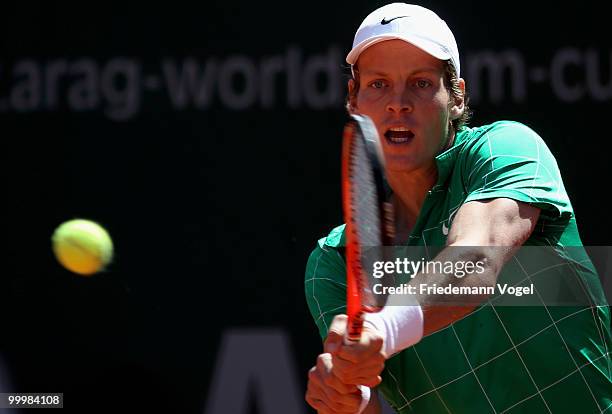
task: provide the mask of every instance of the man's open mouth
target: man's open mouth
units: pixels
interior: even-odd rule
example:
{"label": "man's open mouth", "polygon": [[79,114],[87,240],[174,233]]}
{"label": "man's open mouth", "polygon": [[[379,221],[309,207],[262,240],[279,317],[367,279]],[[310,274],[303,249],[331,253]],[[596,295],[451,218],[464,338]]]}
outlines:
{"label": "man's open mouth", "polygon": [[404,144],[410,142],[414,137],[414,133],[410,129],[403,127],[394,127],[386,131],[384,135],[388,143],[396,145],[399,144]]}

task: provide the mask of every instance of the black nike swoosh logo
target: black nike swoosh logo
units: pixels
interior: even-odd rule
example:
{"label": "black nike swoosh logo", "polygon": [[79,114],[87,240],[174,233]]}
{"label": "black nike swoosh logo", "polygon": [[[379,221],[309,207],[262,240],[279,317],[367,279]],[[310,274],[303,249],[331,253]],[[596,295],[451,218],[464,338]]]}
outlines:
{"label": "black nike swoosh logo", "polygon": [[401,18],[408,17],[410,16],[398,16],[390,19],[384,18],[383,19],[381,22],[382,25],[385,25],[391,22],[392,21]]}

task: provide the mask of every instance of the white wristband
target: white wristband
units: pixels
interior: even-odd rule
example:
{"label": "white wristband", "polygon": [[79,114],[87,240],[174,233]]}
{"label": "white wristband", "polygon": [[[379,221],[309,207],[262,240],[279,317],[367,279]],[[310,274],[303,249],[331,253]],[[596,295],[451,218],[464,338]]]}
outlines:
{"label": "white wristband", "polygon": [[395,305],[393,306],[385,306],[379,313],[367,313],[365,316],[365,322],[369,323],[373,328],[380,332],[383,338],[383,351],[387,358],[400,351],[419,342],[423,335],[423,313],[420,305],[404,306]]}
{"label": "white wristband", "polygon": [[370,400],[371,396],[371,392],[370,388],[362,385],[357,386],[361,392],[361,403],[358,412],[355,414],[360,414],[364,411],[368,404]]}

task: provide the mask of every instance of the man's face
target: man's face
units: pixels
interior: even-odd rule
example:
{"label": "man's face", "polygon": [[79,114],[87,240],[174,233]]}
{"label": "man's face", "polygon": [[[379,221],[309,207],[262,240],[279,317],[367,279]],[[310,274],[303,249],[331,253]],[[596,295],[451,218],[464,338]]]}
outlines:
{"label": "man's face", "polygon": [[[356,66],[359,73],[359,90],[352,104],[355,112],[369,116],[374,122],[381,137],[388,172],[412,172],[418,170],[430,170],[435,164],[434,157],[448,144],[451,114],[450,94],[444,85],[444,62],[428,54],[415,46],[401,40],[388,40],[376,44],[366,49],[360,56]],[[350,80],[349,89],[354,86]]]}

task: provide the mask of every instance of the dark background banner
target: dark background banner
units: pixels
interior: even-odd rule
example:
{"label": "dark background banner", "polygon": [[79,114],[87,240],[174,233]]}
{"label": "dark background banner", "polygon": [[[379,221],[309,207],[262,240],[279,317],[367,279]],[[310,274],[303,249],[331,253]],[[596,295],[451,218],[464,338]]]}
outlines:
{"label": "dark background banner", "polygon": [[[307,373],[321,347],[303,296],[303,270],[315,241],[341,222],[339,175],[339,158],[347,69],[343,59],[363,17],[383,2],[334,3],[319,1],[291,4],[215,1],[193,6],[176,3],[79,5],[19,3],[7,6],[0,25],[0,86],[1,166],[5,211],[2,217],[6,264],[0,286],[3,328],[0,338],[1,379],[5,389],[20,392],[64,392],[65,407],[87,412],[114,410],[122,406],[135,412],[264,413],[308,412],[302,401]],[[526,123],[542,135],[557,158],[586,245],[608,245],[612,219],[606,206],[609,189],[610,113],[612,106],[612,51],[607,14],[587,4],[551,8],[536,2],[457,2],[423,1],[449,23],[460,45],[462,68],[475,114],[472,126],[508,118]],[[51,254],[50,237],[57,224],[74,217],[94,219],[106,227],[115,241],[116,259],[106,272],[91,278],[77,277],[62,269]]]}

